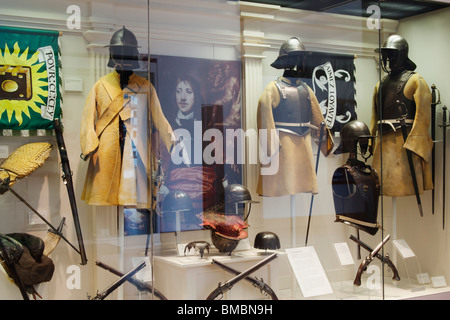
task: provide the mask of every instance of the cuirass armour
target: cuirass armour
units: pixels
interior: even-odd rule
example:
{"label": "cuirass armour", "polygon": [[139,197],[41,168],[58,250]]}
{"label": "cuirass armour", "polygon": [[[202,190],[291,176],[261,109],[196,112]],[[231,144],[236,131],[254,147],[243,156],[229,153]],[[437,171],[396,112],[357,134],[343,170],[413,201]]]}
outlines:
{"label": "cuirass armour", "polygon": [[338,168],[334,173],[332,181],[333,197],[336,215],[336,222],[342,222],[347,223],[372,235],[375,235],[379,228],[377,223],[378,201],[380,193],[380,185],[378,175],[374,169],[360,161],[349,159],[346,164]]}
{"label": "cuirass armour", "polygon": [[[416,111],[416,106],[414,101],[406,98],[403,93],[406,83],[414,72],[406,70],[407,71],[393,77],[389,75],[384,78],[381,83],[382,105],[382,120],[397,120],[401,118],[406,111],[406,119],[410,119],[414,120]],[[382,125],[383,132],[392,131],[392,127],[389,125]],[[392,123],[396,129],[400,128],[400,123],[393,121]],[[399,107],[399,103],[403,103],[405,107]],[[407,125],[412,125],[412,123],[407,123]]]}
{"label": "cuirass armour", "polygon": [[308,89],[304,83],[296,84],[289,84],[278,78],[276,85],[280,94],[280,102],[278,106],[272,110],[276,128],[284,130],[286,132],[290,131],[301,136],[309,132],[309,127],[301,126],[300,124],[309,123],[312,118],[311,103]]}

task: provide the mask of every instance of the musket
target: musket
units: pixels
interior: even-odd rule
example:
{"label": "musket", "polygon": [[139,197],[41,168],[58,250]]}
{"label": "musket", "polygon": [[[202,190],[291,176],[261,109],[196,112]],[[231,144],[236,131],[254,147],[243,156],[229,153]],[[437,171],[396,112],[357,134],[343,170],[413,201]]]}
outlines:
{"label": "musket", "polygon": [[87,260],[86,255],[79,218],[77,207],[75,194],[73,186],[72,176],[72,172],[70,168],[69,160],[61,128],[60,119],[56,118],[54,121],[54,128],[60,156],[61,160],[61,164],[63,173],[62,178],[63,182],[66,186],[69,198],[70,205],[72,213],[74,224],[79,247],[79,251],[81,258],[81,264],[83,265],[87,264]]}
{"label": "musket", "polygon": [[[321,125],[319,137],[317,156],[316,160],[315,169],[315,174],[317,175],[320,154],[321,150],[321,146],[324,134],[325,128],[325,121],[324,121],[319,125]],[[314,197],[314,193],[313,195],[312,193],[311,198],[308,221],[305,242],[305,246],[307,246],[308,238],[309,234],[310,224],[312,212]]]}
{"label": "musket", "polygon": [[[379,253],[375,253],[375,257],[382,261],[382,263],[386,263],[393,273],[393,275],[392,279],[395,281],[400,281],[400,277],[397,269],[387,254],[384,256]],[[359,239],[352,235],[349,238],[365,249],[370,252],[373,252],[373,249],[371,248],[365,243]]]}
{"label": "musket", "polygon": [[443,128],[443,229],[445,229],[445,199],[446,195],[445,191],[446,179],[446,169],[446,140],[447,128],[449,125],[447,122],[447,107],[444,105],[442,109],[442,125],[439,126]]}
{"label": "musket", "polygon": [[237,275],[231,279],[222,284],[220,282],[217,288],[210,293],[206,299],[207,300],[214,300],[216,297],[221,296],[228,291],[231,290],[234,285],[238,282],[245,278],[249,275],[262,267],[277,257],[277,253],[273,253],[273,254],[269,256],[265,259],[259,262],[245,271]]}
{"label": "musket", "polygon": [[[167,298],[159,291],[148,283],[145,282],[138,279],[132,278],[127,278],[126,280],[135,286],[138,290],[142,291],[146,291],[150,293],[155,295],[157,297],[162,300],[167,300]],[[114,274],[120,277],[124,277],[124,273],[104,263],[97,260],[96,265],[104,269],[109,271]]]}
{"label": "musket", "polygon": [[[436,137],[435,129],[436,125],[436,106],[441,103],[440,102],[440,93],[435,84],[434,83],[431,87],[432,91],[431,114],[431,137],[434,144]],[[435,148],[433,145],[432,154],[432,178],[433,186],[435,185]],[[432,214],[434,214],[435,202],[435,190],[433,187],[432,191]],[[438,96],[436,96],[436,91],[438,94]]]}
{"label": "musket", "polygon": [[[278,298],[274,291],[270,288],[270,286],[265,283],[262,279],[260,280],[255,277],[246,276],[244,279],[249,282],[255,287],[260,289],[261,293],[263,293],[266,295],[270,296],[272,300],[278,300]],[[238,271],[214,259],[211,261],[216,265],[228,272],[235,275],[239,275],[241,271]]]}
{"label": "musket", "polygon": [[370,253],[361,263],[359,267],[354,281],[354,285],[356,286],[360,286],[361,284],[361,278],[362,274],[367,268],[369,264],[373,261],[377,254],[388,240],[390,239],[390,235],[387,235],[383,241],[372,251]]}
{"label": "musket", "polygon": [[103,300],[110,294],[130,278],[139,271],[143,268],[144,268],[146,264],[144,260],[142,262],[130,271],[129,272],[125,274],[116,281],[103,291],[99,293],[93,298],[90,300]]}
{"label": "musket", "polygon": [[[423,217],[423,213],[418,184],[415,170],[413,160],[412,153],[409,149],[405,148],[407,156],[408,164],[409,166],[412,179],[414,190],[419,211],[421,217]],[[407,113],[405,105],[398,100],[397,101],[398,105],[399,103],[399,108],[405,110],[405,113],[402,112],[402,116],[399,119],[400,124],[401,126],[404,142],[406,142],[408,137],[406,123],[406,119]]]}

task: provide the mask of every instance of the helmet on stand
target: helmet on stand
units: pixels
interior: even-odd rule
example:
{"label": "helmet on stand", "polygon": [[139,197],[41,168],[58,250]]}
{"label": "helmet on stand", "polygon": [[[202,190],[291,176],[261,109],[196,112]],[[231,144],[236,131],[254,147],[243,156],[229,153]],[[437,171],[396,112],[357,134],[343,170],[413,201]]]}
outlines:
{"label": "helmet on stand", "polygon": [[115,32],[110,40],[110,44],[105,47],[109,47],[110,59],[107,66],[113,68],[119,68],[122,70],[130,70],[139,68],[139,52],[137,48],[139,48],[136,36],[129,30],[123,26],[123,28]]}
{"label": "helmet on stand", "polygon": [[[353,120],[344,125],[341,131],[340,136],[341,139],[339,147],[335,150],[334,154],[349,153],[354,153],[356,156],[358,149],[358,144],[360,149],[361,155],[366,159],[372,155],[372,150],[369,148],[370,146],[369,140],[373,138],[368,127],[364,122],[357,120]],[[369,151],[369,156],[365,157],[363,156]]]}
{"label": "helmet on stand", "polygon": [[408,58],[409,46],[407,41],[402,37],[398,35],[390,35],[380,48],[374,49],[377,53],[381,52],[382,63],[382,67],[385,72],[390,73],[394,70],[400,69],[404,69],[412,71],[416,69],[416,64]]}
{"label": "helmet on stand", "polygon": [[303,64],[304,64],[306,56],[310,54],[310,52],[306,50],[304,45],[302,41],[297,37],[292,37],[281,45],[279,52],[279,55],[275,61],[270,65],[277,69],[292,69],[299,66],[299,58],[301,57],[303,60]]}
{"label": "helmet on stand", "polygon": [[224,189],[225,195],[225,215],[236,215],[241,217],[244,221],[248,219],[251,209],[251,203],[259,203],[259,201],[253,201],[251,195],[247,188],[242,185],[238,184],[230,184]]}

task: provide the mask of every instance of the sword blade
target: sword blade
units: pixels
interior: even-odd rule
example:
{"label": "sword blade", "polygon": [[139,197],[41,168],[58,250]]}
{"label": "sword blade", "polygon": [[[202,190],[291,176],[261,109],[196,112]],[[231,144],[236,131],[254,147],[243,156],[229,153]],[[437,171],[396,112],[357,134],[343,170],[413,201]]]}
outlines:
{"label": "sword blade", "polygon": [[[436,137],[436,127],[435,129],[436,123],[435,125],[436,119],[436,106],[438,103],[436,99],[436,89],[437,91],[435,84],[431,85],[432,93],[431,114],[431,135],[433,142],[435,141]],[[433,186],[434,186],[435,182],[435,149],[433,145],[432,154],[432,178]],[[434,187],[433,187],[432,192],[432,214],[434,214],[435,204],[435,191]]]}
{"label": "sword blade", "polygon": [[446,196],[445,189],[446,181],[445,176],[446,178],[446,172],[445,168],[446,166],[446,143],[447,125],[448,127],[447,120],[447,107],[443,105],[442,112],[443,118],[442,122],[443,134],[443,211],[443,229],[445,229],[445,200]]}
{"label": "sword blade", "polygon": [[[419,211],[421,217],[423,217],[423,213],[421,201],[418,186],[416,174],[415,170],[412,156],[412,152],[408,149],[406,149],[406,151],[408,163],[410,170],[411,175],[414,189]],[[401,123],[401,128],[404,141],[406,142],[408,136],[407,131],[405,120],[403,117],[400,121]]]}

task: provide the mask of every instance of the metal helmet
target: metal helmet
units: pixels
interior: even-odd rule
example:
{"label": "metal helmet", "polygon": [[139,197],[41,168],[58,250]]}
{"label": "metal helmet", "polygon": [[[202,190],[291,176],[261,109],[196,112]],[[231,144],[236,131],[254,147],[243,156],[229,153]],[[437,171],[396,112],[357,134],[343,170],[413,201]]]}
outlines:
{"label": "metal helmet", "polygon": [[110,55],[110,59],[107,65],[112,68],[116,68],[117,65],[123,70],[130,70],[139,68],[139,52],[137,48],[139,48],[136,36],[129,30],[123,26],[123,28],[115,32],[110,40],[110,44],[105,47],[109,47]]}
{"label": "metal helmet", "polygon": [[273,67],[279,69],[283,69],[294,68],[296,65],[296,60],[291,58],[300,55],[304,56],[310,53],[306,50],[304,45],[302,41],[297,37],[292,37],[281,45],[279,52],[279,55],[275,61],[270,65]]}
{"label": "metal helmet", "polygon": [[402,37],[398,35],[390,35],[386,40],[380,48],[374,49],[377,53],[381,51],[382,59],[382,67],[385,72],[390,73],[396,69],[404,69],[413,71],[417,67],[415,63],[408,58],[409,48],[408,42]]}
{"label": "metal helmet", "polygon": [[268,231],[258,233],[255,237],[254,244],[254,248],[267,250],[268,249],[273,250],[278,249],[281,247],[279,238],[275,233]]}
{"label": "metal helmet", "polygon": [[334,154],[348,153],[357,153],[357,145],[359,144],[362,154],[365,154],[367,152],[369,145],[369,139],[374,137],[370,135],[370,131],[368,127],[364,122],[357,120],[353,120],[344,125],[341,131],[340,135],[341,139],[339,147],[335,150]]}
{"label": "metal helmet", "polygon": [[250,213],[251,207],[248,208],[248,212],[245,216],[246,209],[245,205],[247,204],[251,205],[251,203],[259,203],[259,201],[253,201],[250,193],[247,188],[242,185],[238,184],[230,184],[224,189],[225,195],[225,214],[230,215],[236,215],[241,216],[245,220],[247,219]]}
{"label": "metal helmet", "polygon": [[176,191],[171,191],[166,195],[162,201],[161,208],[162,213],[169,212],[176,212],[189,211],[193,209],[192,201],[188,194],[181,190],[174,190]]}

